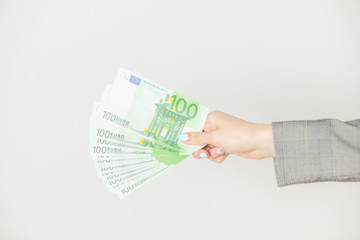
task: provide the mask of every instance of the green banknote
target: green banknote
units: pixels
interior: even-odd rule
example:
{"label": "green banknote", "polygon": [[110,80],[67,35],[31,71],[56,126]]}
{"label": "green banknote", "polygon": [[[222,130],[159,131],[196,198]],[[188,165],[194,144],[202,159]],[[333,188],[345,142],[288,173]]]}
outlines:
{"label": "green banknote", "polygon": [[94,104],[93,111],[90,122],[90,140],[89,149],[99,176],[111,192],[116,193],[122,198],[135,191],[144,184],[183,160],[203,146],[190,146],[179,141],[179,135],[188,132],[197,132],[202,131],[209,111],[207,107],[179,93],[166,88],[143,77],[121,68],[116,77],[114,84],[108,85],[102,93],[100,102]]}
{"label": "green banknote", "polygon": [[137,133],[153,138],[154,142],[143,139],[142,145],[151,147],[153,143],[179,153],[190,154],[200,148],[199,146],[191,146],[184,144],[178,140],[178,136],[185,132],[198,131],[202,131],[205,122],[209,111],[207,107],[177,92],[173,91],[154,83],[147,79],[134,74],[128,70],[121,69],[118,74],[113,86],[105,91],[107,94],[103,96],[102,101],[103,106],[102,113],[105,121],[109,121],[125,127]]}

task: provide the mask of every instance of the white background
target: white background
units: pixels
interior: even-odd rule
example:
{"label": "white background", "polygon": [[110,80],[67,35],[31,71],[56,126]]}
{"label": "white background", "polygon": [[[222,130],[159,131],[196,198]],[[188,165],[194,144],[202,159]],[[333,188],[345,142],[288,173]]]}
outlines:
{"label": "white background", "polygon": [[277,187],[272,159],[250,160],[232,156],[221,165],[206,160],[188,159],[123,200],[110,193],[98,178],[88,152],[88,138],[89,120],[93,102],[97,101],[106,84],[113,82],[118,68],[123,67],[188,96],[210,107],[259,123],[303,119],[336,118],[345,121],[360,118],[360,1],[189,1],[70,1],[0,0],[0,144],[0,239],[56,239],[154,239],[158,240],[199,239],[328,239],[360,240],[360,183],[321,183],[296,185],[281,188]]}

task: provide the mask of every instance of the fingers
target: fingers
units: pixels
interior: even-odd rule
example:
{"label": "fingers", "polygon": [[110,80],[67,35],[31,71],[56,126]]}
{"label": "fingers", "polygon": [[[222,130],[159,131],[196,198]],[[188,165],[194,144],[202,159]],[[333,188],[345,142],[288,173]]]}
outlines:
{"label": "fingers", "polygon": [[203,148],[204,149],[201,149],[197,151],[192,154],[194,158],[200,159],[204,158],[208,158],[210,155],[209,151],[207,151],[207,150]]}
{"label": "fingers", "polygon": [[213,160],[214,162],[219,163],[223,162],[229,155],[230,154],[225,154],[223,155],[218,157]]}
{"label": "fingers", "polygon": [[187,133],[182,134],[179,136],[179,140],[186,144],[191,145],[195,145],[195,146],[199,145],[203,145],[210,144],[211,142],[211,138],[212,134],[209,132],[189,132]]}
{"label": "fingers", "polygon": [[217,163],[221,163],[223,161],[227,158],[229,154],[216,147],[213,147],[208,145],[203,148],[193,153],[194,158],[200,159],[205,158],[207,158]]}
{"label": "fingers", "polygon": [[212,148],[208,149],[209,154],[210,154],[208,158],[209,159],[215,161],[219,158],[225,155],[225,152],[223,151],[219,148],[215,147],[210,147]]}

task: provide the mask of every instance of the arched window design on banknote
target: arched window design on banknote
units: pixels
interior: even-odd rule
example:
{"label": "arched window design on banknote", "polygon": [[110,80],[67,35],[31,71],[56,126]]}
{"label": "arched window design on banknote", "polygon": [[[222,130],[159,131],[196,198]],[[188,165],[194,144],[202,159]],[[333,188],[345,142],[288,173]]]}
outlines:
{"label": "arched window design on banknote", "polygon": [[148,128],[147,135],[154,138],[157,142],[161,141],[163,145],[164,144],[177,148],[178,138],[182,131],[186,123],[189,118],[177,112],[170,108],[170,104],[166,102],[164,104],[161,99],[159,103],[156,104],[156,111],[154,116]]}

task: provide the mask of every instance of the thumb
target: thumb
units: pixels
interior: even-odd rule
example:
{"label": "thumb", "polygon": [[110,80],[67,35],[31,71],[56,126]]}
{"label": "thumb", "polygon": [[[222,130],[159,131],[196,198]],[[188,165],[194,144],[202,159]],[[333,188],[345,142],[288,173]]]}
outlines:
{"label": "thumb", "polygon": [[179,136],[179,140],[183,142],[185,144],[198,146],[196,145],[204,145],[211,144],[211,132],[190,132],[182,134]]}

